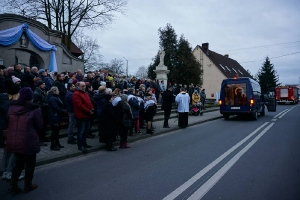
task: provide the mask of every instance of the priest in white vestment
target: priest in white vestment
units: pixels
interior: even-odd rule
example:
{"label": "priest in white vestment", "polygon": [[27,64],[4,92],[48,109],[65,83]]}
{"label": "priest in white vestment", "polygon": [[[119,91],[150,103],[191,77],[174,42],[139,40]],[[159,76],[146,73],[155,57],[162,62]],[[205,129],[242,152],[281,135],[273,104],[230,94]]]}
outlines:
{"label": "priest in white vestment", "polygon": [[188,119],[189,107],[190,97],[188,93],[186,93],[186,91],[184,87],[180,88],[180,93],[176,96],[175,101],[178,106],[177,110],[179,115],[178,120],[178,125],[180,128],[184,128],[188,126]]}

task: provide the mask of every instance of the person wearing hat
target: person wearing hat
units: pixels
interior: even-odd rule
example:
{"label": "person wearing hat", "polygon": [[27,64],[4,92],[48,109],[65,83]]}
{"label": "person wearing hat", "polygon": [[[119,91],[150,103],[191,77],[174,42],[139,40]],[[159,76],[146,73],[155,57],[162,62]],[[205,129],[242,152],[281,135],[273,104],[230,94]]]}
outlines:
{"label": "person wearing hat", "polygon": [[205,89],[202,89],[200,94],[200,98],[202,109],[205,110],[205,106],[204,106],[206,98]]}
{"label": "person wearing hat", "polygon": [[52,79],[51,81],[49,77],[48,77],[46,72],[45,69],[39,69],[38,72],[38,78],[44,82],[46,87],[45,86],[46,91],[49,91],[52,86],[52,85],[54,81]]}
{"label": "person wearing hat", "polygon": [[[20,87],[16,85],[15,85],[11,79],[4,79],[3,83],[3,87],[0,87],[0,103],[1,101],[0,108],[0,143],[1,147],[4,147],[3,156],[2,155],[3,161],[3,165],[2,163],[3,169],[2,180],[11,180],[12,171],[13,167],[15,164],[15,155],[11,152],[7,151],[5,144],[6,140],[6,129],[8,125],[7,115],[10,104],[10,101],[19,99],[19,95]],[[4,133],[5,130],[5,134]]]}
{"label": "person wearing hat", "polygon": [[15,84],[19,86],[21,82],[22,81],[18,78],[14,76],[12,76],[12,80],[14,83]]}
{"label": "person wearing hat", "polygon": [[33,176],[35,168],[36,158],[36,154],[40,152],[39,138],[37,133],[42,130],[43,125],[42,116],[41,110],[38,104],[34,104],[32,101],[34,96],[33,92],[30,87],[25,87],[20,90],[19,95],[19,100],[11,101],[8,113],[7,141],[7,151],[15,153],[16,159],[16,163],[13,169],[11,180],[10,192],[15,193],[20,193],[22,190],[18,186],[18,179],[24,167],[25,167],[25,171],[24,192],[28,192],[37,188],[37,185],[32,183]]}
{"label": "person wearing hat", "polygon": [[48,145],[44,143],[46,140],[45,135],[46,137],[46,133],[48,122],[48,100],[47,93],[45,89],[45,83],[41,80],[40,80],[36,82],[36,88],[34,92],[34,98],[33,102],[40,105],[42,113],[43,121],[43,130],[38,133],[40,142],[40,146],[46,146]]}

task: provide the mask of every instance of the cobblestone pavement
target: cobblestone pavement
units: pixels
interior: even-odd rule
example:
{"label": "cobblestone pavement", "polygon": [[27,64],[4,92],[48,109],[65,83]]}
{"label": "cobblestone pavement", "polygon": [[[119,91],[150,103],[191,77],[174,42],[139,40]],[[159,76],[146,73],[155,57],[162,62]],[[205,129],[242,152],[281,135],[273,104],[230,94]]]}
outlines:
{"label": "cobblestone pavement", "polygon": [[[78,156],[85,156],[81,151],[79,151],[76,144],[67,144],[67,137],[60,138],[60,143],[65,147],[60,149],[60,151],[50,151],[50,143],[45,143],[49,146],[42,146],[40,153],[37,154],[37,161],[36,166],[38,166],[70,158]],[[129,144],[137,140],[138,140],[150,137],[154,137],[157,135],[173,131],[179,129],[177,119],[169,119],[169,124],[170,128],[163,128],[163,120],[153,122],[153,126],[156,127],[153,135],[146,134],[146,130],[141,128],[141,134],[133,136],[128,136],[128,144],[134,148],[134,144]],[[207,108],[202,116],[189,116],[189,126],[195,125],[201,123],[208,121],[221,118],[222,116],[219,111],[219,107],[215,107],[211,108]],[[100,138],[97,136],[95,138],[87,138],[87,143],[93,147],[88,149],[88,152],[93,152],[98,151],[104,149],[105,144],[100,144],[98,140]],[[66,135],[66,129],[62,129],[60,133],[62,135]],[[115,144],[116,148],[120,143],[116,140]],[[3,155],[3,147],[0,150],[0,155]],[[2,164],[2,159],[0,159],[0,167]],[[98,132],[93,133],[97,135]],[[96,124],[94,127],[96,128]],[[97,131],[96,129],[93,131]],[[1,170],[2,172],[2,166]],[[76,128],[75,131],[76,133]]]}

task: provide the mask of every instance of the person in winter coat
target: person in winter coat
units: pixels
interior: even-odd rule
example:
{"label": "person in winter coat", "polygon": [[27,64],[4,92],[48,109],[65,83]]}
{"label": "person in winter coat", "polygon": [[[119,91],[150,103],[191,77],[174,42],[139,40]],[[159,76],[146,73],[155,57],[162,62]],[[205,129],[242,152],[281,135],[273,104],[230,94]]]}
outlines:
{"label": "person in winter coat", "polygon": [[106,87],[104,86],[100,86],[98,90],[98,94],[97,92],[94,96],[94,101],[96,102],[96,106],[97,112],[96,110],[97,115],[96,113],[98,124],[98,133],[99,131],[98,135],[100,135],[101,130],[102,130],[100,121],[101,117],[102,109],[104,104],[108,102],[107,98],[104,98],[107,96],[106,91]]}
{"label": "person in winter coat", "polygon": [[97,89],[101,86],[100,83],[100,76],[95,76],[95,80],[92,85],[94,91],[95,90],[99,90]]}
{"label": "person in winter coat", "polygon": [[[12,172],[14,165],[15,167],[16,158],[14,153],[7,151],[5,144],[7,134],[2,135],[6,129],[8,125],[8,120],[7,115],[10,104],[10,101],[19,99],[19,95],[20,87],[14,84],[12,80],[10,79],[5,79],[3,82],[3,87],[0,87],[0,132],[1,130],[0,135],[2,144],[4,148],[2,159],[2,169],[3,173],[1,179],[4,180],[11,180]],[[19,180],[24,177],[23,175]]]}
{"label": "person in winter coat", "polygon": [[126,94],[123,94],[120,96],[121,100],[119,103],[120,104],[119,107],[121,110],[122,116],[122,120],[120,134],[121,139],[120,142],[120,148],[131,148],[127,145],[127,141],[128,131],[131,126],[131,121],[133,120],[133,116],[131,110],[131,109],[127,101],[128,97]]}
{"label": "person in winter coat", "polygon": [[150,134],[152,135],[154,131],[153,128],[152,124],[153,118],[154,117],[156,113],[156,109],[157,107],[156,103],[152,98],[151,93],[150,95],[149,93],[145,95],[145,102],[144,106],[145,114],[144,116],[147,123],[147,125],[146,134]]}
{"label": "person in winter coat", "polygon": [[76,120],[74,114],[73,96],[73,94],[75,90],[75,85],[72,83],[68,83],[67,87],[68,89],[68,90],[65,97],[66,107],[69,117],[68,137],[68,144],[77,144],[77,142],[75,138],[74,137],[74,128],[76,124]]}
{"label": "person in winter coat", "polygon": [[204,106],[206,98],[205,89],[202,89],[201,94],[200,92],[200,97],[201,105],[203,109],[204,111],[205,109],[205,104]]}
{"label": "person in winter coat", "polygon": [[12,173],[10,192],[17,193],[21,192],[21,190],[18,186],[18,179],[24,167],[25,167],[25,177],[24,192],[28,192],[32,190],[37,188],[37,185],[32,183],[36,160],[36,154],[40,152],[39,138],[37,133],[41,130],[43,125],[42,118],[42,114],[39,105],[32,103],[33,97],[33,93],[30,87],[25,87],[20,90],[20,95],[19,100],[12,101],[8,111],[8,117],[7,140],[7,150],[16,154],[16,163]]}
{"label": "person in winter coat", "polygon": [[34,92],[34,96],[33,103],[39,104],[41,108],[43,120],[43,130],[38,133],[41,147],[42,146],[46,146],[48,145],[44,143],[46,139],[45,139],[48,122],[48,109],[49,111],[48,104],[48,100],[47,93],[45,89],[45,83],[41,80],[40,80],[36,82],[36,88]]}
{"label": "person in winter coat", "polygon": [[[85,90],[88,95],[89,95],[90,99],[91,102],[95,110],[96,106],[96,100],[95,102],[94,97],[93,86],[89,84],[86,85],[86,90]],[[90,119],[90,126],[89,130],[86,134],[86,137],[89,138],[93,138],[95,137],[94,133],[93,135],[91,129],[94,124],[94,123],[96,116],[96,112],[94,112]]]}
{"label": "person in winter coat", "polygon": [[130,105],[134,120],[132,122],[132,127],[130,129],[130,136],[133,136],[133,129],[135,126],[135,133],[137,134],[139,131],[139,113],[140,107],[139,102],[137,98],[134,94],[135,89],[131,88],[128,91],[128,104]]}
{"label": "person in winter coat", "polygon": [[116,140],[116,136],[118,135],[118,131],[117,127],[119,123],[118,121],[118,117],[116,115],[114,111],[114,108],[112,104],[113,99],[111,95],[105,95],[104,98],[105,98],[107,102],[103,105],[100,118],[100,123],[101,129],[99,142],[101,143],[105,143],[106,145],[106,147],[105,147],[107,151],[116,151],[117,149],[113,147],[113,144]]}
{"label": "person in winter coat", "polygon": [[62,74],[57,74],[56,77],[56,81],[54,81],[53,86],[56,86],[58,88],[59,92],[59,96],[60,100],[64,103],[63,104],[65,108],[65,97],[67,90],[65,86],[64,79],[63,81],[64,75]]}
{"label": "person in winter coat", "polygon": [[169,85],[167,90],[162,94],[162,105],[164,112],[164,123],[163,127],[166,128],[170,128],[168,124],[168,121],[170,117],[172,108],[172,103],[174,102],[173,91],[172,92],[173,88],[171,85]]}
{"label": "person in winter coat", "polygon": [[59,134],[61,127],[61,125],[60,125],[63,120],[63,115],[66,114],[65,110],[63,110],[63,102],[60,100],[59,95],[59,91],[57,87],[51,87],[49,92],[48,95],[49,114],[48,118],[49,120],[49,124],[51,127],[51,143],[50,150],[58,151],[60,148],[64,148],[65,147],[61,145],[59,141]]}
{"label": "person in winter coat", "polygon": [[77,130],[77,140],[78,150],[82,151],[83,153],[87,153],[87,149],[85,148],[91,148],[92,146],[87,144],[86,141],[86,133],[88,133],[90,129],[90,121],[91,117],[94,113],[94,108],[90,99],[89,95],[85,92],[86,84],[83,82],[78,82],[78,86],[75,90],[73,97],[74,113],[78,127]]}

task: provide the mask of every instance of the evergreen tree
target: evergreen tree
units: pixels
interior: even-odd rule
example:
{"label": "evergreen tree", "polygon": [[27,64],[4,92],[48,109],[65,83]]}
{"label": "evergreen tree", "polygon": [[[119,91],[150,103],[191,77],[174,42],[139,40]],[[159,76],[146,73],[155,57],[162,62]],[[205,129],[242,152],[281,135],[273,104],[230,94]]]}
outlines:
{"label": "evergreen tree", "polygon": [[[176,32],[170,24],[168,24],[163,28],[159,28],[158,32],[159,36],[159,46],[165,50],[164,64],[170,71],[168,75],[168,81],[172,83],[191,84],[189,83],[198,84],[202,85],[202,81],[200,80],[200,76],[202,72],[200,68],[200,63],[198,63],[192,53],[192,50],[188,41],[182,35],[178,41]],[[156,79],[156,75],[153,71],[160,62],[159,51],[152,61],[154,61],[149,65],[148,70],[148,77],[152,79]]]}
{"label": "evergreen tree", "polygon": [[158,52],[156,56],[155,57],[155,58],[152,59],[153,63],[151,63],[148,67],[148,78],[150,78],[152,80],[156,79],[156,74],[153,70],[157,69],[156,68],[156,66],[158,66],[160,61],[159,54]]}
{"label": "evergreen tree", "polygon": [[[165,28],[158,28],[159,42],[160,47],[164,49],[165,53],[164,61],[164,65],[167,66],[170,71],[168,75],[168,79],[173,83],[172,76],[174,69],[173,71],[176,61],[176,56],[177,40],[177,36],[171,24],[167,24]],[[159,53],[157,53],[157,55],[153,59],[153,63],[150,64],[148,72],[148,77],[152,79],[156,79],[156,75],[153,71],[159,63]]]}
{"label": "evergreen tree", "polygon": [[279,77],[275,69],[274,68],[273,63],[272,65],[268,57],[266,57],[266,59],[262,66],[256,75],[256,78],[260,84],[261,88],[263,94],[267,92],[268,90],[268,88],[274,88],[279,85],[281,85],[277,82],[279,81]]}
{"label": "evergreen tree", "polygon": [[185,39],[183,35],[181,35],[181,36],[178,43],[178,48],[177,53],[178,61],[176,66],[174,70],[173,77],[176,82],[189,85],[191,83],[195,84],[193,85],[199,84],[201,85],[200,77],[201,71],[200,67],[201,67],[200,63],[198,62],[192,52],[192,48],[190,46],[189,42]]}

